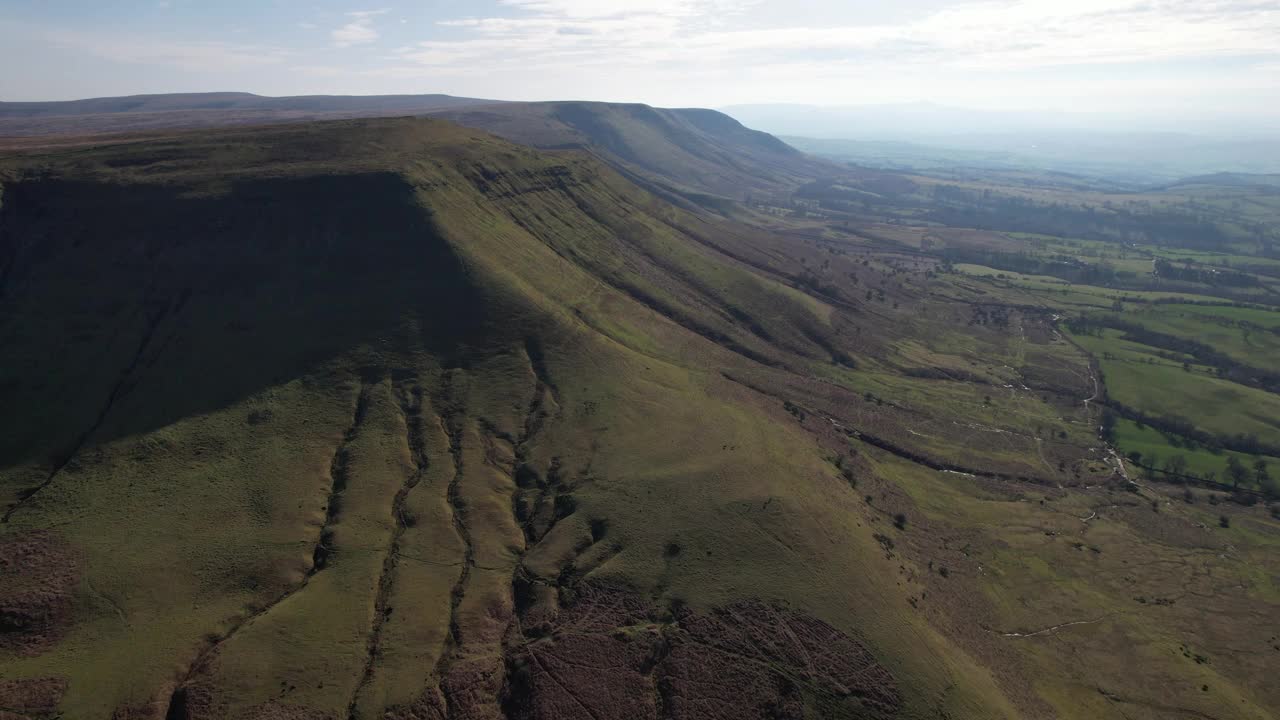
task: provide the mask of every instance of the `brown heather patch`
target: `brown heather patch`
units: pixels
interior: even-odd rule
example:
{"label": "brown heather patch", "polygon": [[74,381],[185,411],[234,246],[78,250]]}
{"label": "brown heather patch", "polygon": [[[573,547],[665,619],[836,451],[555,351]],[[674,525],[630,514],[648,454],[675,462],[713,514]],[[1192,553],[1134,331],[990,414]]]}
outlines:
{"label": "brown heather patch", "polygon": [[44,651],[64,633],[71,621],[72,594],[80,568],[79,560],[69,547],[50,532],[35,531],[0,537],[0,649],[24,655],[34,655]]}
{"label": "brown heather patch", "polygon": [[549,624],[549,637],[526,638],[523,648],[512,656],[507,703],[509,717],[527,720],[586,718],[601,720],[666,717],[676,719],[803,718],[806,705],[819,708],[825,717],[891,715],[902,703],[894,679],[861,643],[811,615],[753,599],[703,613],[680,607],[664,612],[628,590],[584,583]]}
{"label": "brown heather patch", "polygon": [[34,678],[30,679],[8,680],[0,679],[0,720],[32,720],[55,716],[58,704],[67,687],[67,680],[60,678]]}

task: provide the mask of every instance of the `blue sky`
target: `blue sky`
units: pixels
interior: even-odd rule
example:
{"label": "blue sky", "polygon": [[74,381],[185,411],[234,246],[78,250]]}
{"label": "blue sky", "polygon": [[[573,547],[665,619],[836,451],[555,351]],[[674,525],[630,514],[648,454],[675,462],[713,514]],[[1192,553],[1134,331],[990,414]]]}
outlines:
{"label": "blue sky", "polygon": [[0,0],[0,100],[56,99],[153,92],[241,90],[273,95],[325,93],[351,94],[436,92],[507,99],[593,99],[704,106],[767,102],[843,105],[927,101],[985,109],[1112,111],[1126,113],[1280,113],[1280,0],[901,0],[890,2],[823,0],[244,0]]}

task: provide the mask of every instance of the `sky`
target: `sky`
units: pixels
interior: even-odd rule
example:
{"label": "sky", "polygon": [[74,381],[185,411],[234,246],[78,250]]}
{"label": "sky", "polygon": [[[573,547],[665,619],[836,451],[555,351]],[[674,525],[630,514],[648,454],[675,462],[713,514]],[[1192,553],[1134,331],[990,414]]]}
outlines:
{"label": "sky", "polygon": [[1218,113],[1280,116],[1280,0],[574,0],[0,0],[0,100],[48,100],[145,93],[238,90],[270,95],[432,93],[514,100],[579,99],[646,102],[653,105],[718,107],[746,103],[849,105],[931,102],[979,109],[1131,113],[1162,115]]}

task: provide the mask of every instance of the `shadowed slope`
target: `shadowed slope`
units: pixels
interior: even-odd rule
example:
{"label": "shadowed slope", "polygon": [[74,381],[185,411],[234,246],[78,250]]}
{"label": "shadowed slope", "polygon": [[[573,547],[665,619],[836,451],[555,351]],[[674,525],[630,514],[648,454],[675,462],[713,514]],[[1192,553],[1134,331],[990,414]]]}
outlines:
{"label": "shadowed slope", "polygon": [[5,406],[30,410],[6,418],[0,466],[28,466],[30,475],[57,474],[80,449],[108,439],[159,428],[183,417],[209,412],[305,372],[393,327],[403,311],[418,312],[434,337],[456,339],[461,332],[481,332],[473,314],[432,311],[452,301],[477,312],[460,265],[412,203],[412,189],[392,173],[371,172],[340,177],[320,175],[234,181],[215,193],[168,183],[130,184],[52,177],[15,182],[6,191],[0,233],[10,256],[5,264],[0,333],[8,349],[0,390]]}

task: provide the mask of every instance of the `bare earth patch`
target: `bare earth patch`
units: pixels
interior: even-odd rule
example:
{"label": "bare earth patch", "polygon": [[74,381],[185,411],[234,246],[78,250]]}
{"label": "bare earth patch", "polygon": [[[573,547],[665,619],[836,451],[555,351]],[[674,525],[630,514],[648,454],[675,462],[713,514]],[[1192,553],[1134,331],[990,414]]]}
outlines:
{"label": "bare earth patch", "polygon": [[60,678],[35,678],[16,680],[0,680],[0,720],[35,720],[55,717],[58,703],[66,690],[67,684],[65,680]]}
{"label": "bare earth patch", "polygon": [[860,642],[806,613],[757,601],[745,601],[704,613],[681,608],[663,612],[631,591],[587,583],[580,586],[551,617],[525,629],[524,646],[512,654],[507,709],[510,717],[531,720],[572,719],[671,718],[678,720],[733,718],[802,718],[807,705],[820,708],[826,717],[891,715],[902,702],[893,678]]}
{"label": "bare earth patch", "polygon": [[0,649],[27,655],[39,654],[57,640],[71,622],[72,596],[79,570],[79,562],[70,548],[51,533],[35,531],[0,537]]}

